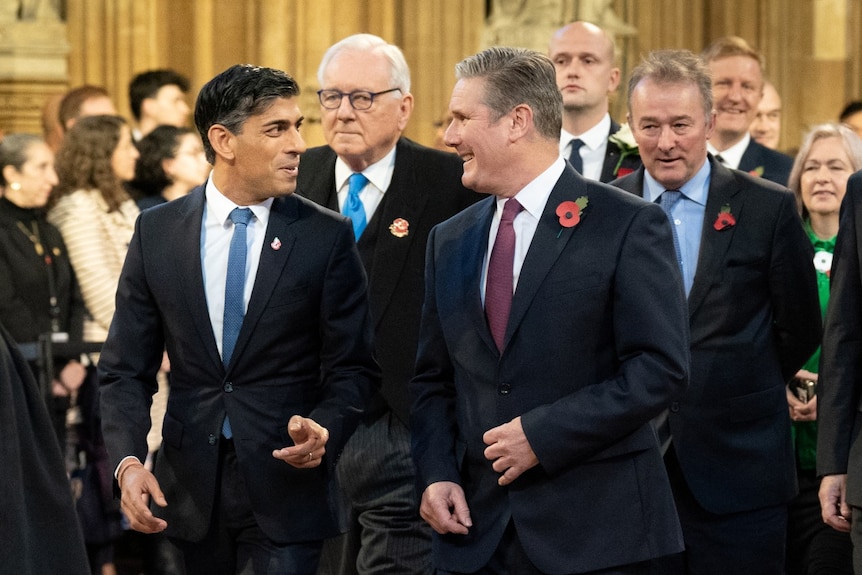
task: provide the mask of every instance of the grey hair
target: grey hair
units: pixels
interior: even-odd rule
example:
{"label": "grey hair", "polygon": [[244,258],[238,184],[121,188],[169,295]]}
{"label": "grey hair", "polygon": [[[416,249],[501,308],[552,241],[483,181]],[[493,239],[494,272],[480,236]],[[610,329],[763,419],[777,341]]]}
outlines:
{"label": "grey hair", "polygon": [[40,136],[26,133],[15,133],[4,136],[0,142],[0,185],[4,186],[8,183],[2,173],[2,169],[6,166],[12,166],[19,172],[28,159],[28,151],[32,145],[45,142]]}
{"label": "grey hair", "polygon": [[326,69],[334,57],[343,52],[350,51],[358,51],[375,53],[383,55],[390,65],[390,77],[392,84],[391,88],[399,88],[405,94],[410,92],[411,85],[410,70],[402,52],[399,47],[388,43],[380,37],[370,34],[364,33],[349,36],[332,45],[324,54],[318,69],[317,77],[321,88],[325,88],[323,80]]}
{"label": "grey hair", "polygon": [[556,83],[556,71],[550,59],[541,53],[523,48],[501,47],[492,47],[465,59],[456,65],[456,78],[460,80],[478,78],[486,80],[482,101],[492,112],[494,122],[521,104],[527,104],[533,111],[534,123],[539,134],[548,139],[559,140],[562,124],[562,95]]}
{"label": "grey hair", "polygon": [[659,50],[649,53],[633,71],[629,80],[627,96],[629,115],[631,111],[632,94],[640,82],[647,79],[661,85],[686,84],[692,84],[696,86],[703,100],[704,110],[707,117],[711,115],[713,107],[712,86],[712,81],[709,69],[701,59],[690,51],[686,50]]}

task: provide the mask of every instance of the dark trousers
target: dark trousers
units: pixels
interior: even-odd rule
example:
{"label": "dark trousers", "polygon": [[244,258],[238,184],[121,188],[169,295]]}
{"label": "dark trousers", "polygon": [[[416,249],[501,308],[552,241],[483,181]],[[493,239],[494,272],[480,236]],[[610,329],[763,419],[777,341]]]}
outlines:
{"label": "dark trousers", "polygon": [[672,445],[664,457],[682,527],[685,545],[684,561],[686,573],[693,575],[784,575],[785,559],[785,548],[788,514],[786,505],[774,506],[730,514],[714,514],[702,508],[690,490],[681,470]]}
{"label": "dark trousers", "polygon": [[[192,542],[170,539],[183,555],[187,575],[313,575],[317,570],[322,542],[315,541],[278,545],[270,540],[258,526],[252,511],[247,489],[238,467],[233,441],[221,438],[219,473],[217,494],[209,531],[201,542]],[[284,518],[285,521],[301,521],[303,518]]]}
{"label": "dark trousers", "polygon": [[[487,565],[478,571],[469,574],[448,572],[440,570],[436,571],[436,575],[545,575],[542,571],[538,570],[526,554],[514,526],[514,522],[510,520],[502,539]],[[662,559],[658,559],[597,571],[593,571],[583,575],[678,575],[677,571]],[[577,548],[577,537],[599,537],[600,534],[573,534],[572,548]]]}
{"label": "dark trousers", "polygon": [[788,575],[853,575],[852,558],[852,544],[849,534],[835,530],[823,522],[818,494],[820,482],[813,470],[802,470],[797,473],[799,484],[799,494],[791,503],[789,510],[786,571]]}
{"label": "dark trousers", "polygon": [[348,575],[377,573],[413,575],[431,574],[431,529],[418,514],[419,496],[417,492],[415,467],[411,457],[409,429],[389,410],[375,420],[361,423],[346,445],[337,465],[337,471],[349,516],[349,533],[325,542],[319,575]]}

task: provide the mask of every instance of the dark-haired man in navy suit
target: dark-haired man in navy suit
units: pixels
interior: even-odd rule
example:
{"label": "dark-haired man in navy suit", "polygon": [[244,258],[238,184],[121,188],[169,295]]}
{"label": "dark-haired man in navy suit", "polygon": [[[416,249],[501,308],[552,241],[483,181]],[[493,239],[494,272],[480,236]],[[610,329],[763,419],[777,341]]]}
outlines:
{"label": "dark-haired man in navy suit", "polygon": [[749,128],[757,113],[758,105],[763,95],[763,56],[740,37],[725,37],[715,41],[702,52],[701,57],[709,69],[712,77],[712,96],[716,114],[714,132],[708,143],[708,151],[728,167],[741,170],[777,183],[782,186],[787,185],[793,162],[791,157],[762,145],[751,139]]}
{"label": "dark-haired man in navy suit", "polygon": [[[297,104],[299,85],[283,71],[237,64],[216,76],[200,90],[194,116],[213,170],[208,182],[181,199],[146,211],[139,217],[118,287],[116,312],[99,363],[104,436],[122,494],[122,507],[134,530],[164,532],[183,554],[188,575],[279,573],[311,575],[316,571],[323,539],[339,533],[339,513],[334,475],[335,462],[375,390],[380,373],[372,354],[372,330],[364,275],[348,219],[293,194],[304,141],[298,131],[303,119]],[[164,348],[171,361],[171,394],[164,421],[162,446],[153,474],[144,468],[150,405]]]}
{"label": "dark-haired man in navy suit", "polygon": [[785,386],[820,343],[820,312],[811,245],[803,230],[792,193],[776,184],[726,167],[707,154],[706,144],[715,127],[709,71],[692,52],[667,50],[652,53],[633,72],[628,88],[629,118],[645,167],[613,184],[656,203],[660,202],[669,214],[686,291],[691,341],[691,374],[688,392],[672,404],[668,415],[657,420],[659,433],[668,449],[665,457],[685,537],[686,574],[783,574],[788,504],[796,492],[795,466]]}
{"label": "dark-haired man in navy suit", "polygon": [[534,51],[491,47],[456,66],[458,79],[449,104],[453,119],[444,138],[463,160],[463,185],[491,196],[434,228],[428,242],[425,295],[415,377],[412,381],[411,434],[423,494],[420,512],[434,529],[434,561],[439,573],[519,574],[562,573],[656,573],[658,558],[682,550],[679,527],[652,420],[685,390],[688,374],[688,339],[680,274],[673,252],[671,230],[660,207],[583,177],[560,157],[561,98],[551,61]]}

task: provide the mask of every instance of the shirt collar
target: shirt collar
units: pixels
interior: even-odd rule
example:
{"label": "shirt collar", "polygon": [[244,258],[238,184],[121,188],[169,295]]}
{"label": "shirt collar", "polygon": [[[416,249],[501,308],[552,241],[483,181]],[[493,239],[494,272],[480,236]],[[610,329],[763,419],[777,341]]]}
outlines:
{"label": "shirt collar", "polygon": [[746,133],[740,141],[724,151],[718,152],[710,142],[707,142],[707,150],[715,156],[720,154],[726,166],[735,169],[740,165],[741,159],[749,145],[751,138],[749,133]]}
{"label": "shirt collar", "polygon": [[587,148],[591,150],[595,150],[605,144],[610,132],[611,122],[610,116],[607,112],[598,123],[582,134],[578,135],[572,134],[564,129],[561,129],[561,137],[560,141],[561,153],[564,153],[566,148],[574,137],[582,140]]}
{"label": "shirt collar", "polygon": [[[396,146],[393,146],[391,150],[381,159],[365,168],[362,172],[373,186],[383,193],[388,189],[395,166]],[[340,190],[347,185],[349,177],[355,172],[339,157],[337,157],[335,167],[335,175],[336,189]]]}
{"label": "shirt collar", "polygon": [[215,218],[223,227],[228,228],[229,214],[237,207],[247,207],[251,209],[256,219],[262,223],[265,229],[267,225],[270,211],[274,198],[269,198],[258,204],[246,206],[239,206],[225,196],[215,185],[212,180],[212,176],[210,176],[207,181],[205,189],[206,206],[210,216]]}
{"label": "shirt collar", "polygon": [[[708,194],[711,172],[711,166],[709,161],[704,161],[702,167],[696,172],[694,176],[679,189],[685,197],[705,207]],[[654,179],[647,170],[644,170],[644,199],[654,203],[666,189],[666,188]]]}
{"label": "shirt collar", "polygon": [[[531,214],[536,220],[540,219],[548,199],[554,187],[565,169],[565,160],[559,155],[548,168],[523,188],[514,196],[527,212]],[[501,213],[505,202],[507,198],[497,198],[497,210]]]}

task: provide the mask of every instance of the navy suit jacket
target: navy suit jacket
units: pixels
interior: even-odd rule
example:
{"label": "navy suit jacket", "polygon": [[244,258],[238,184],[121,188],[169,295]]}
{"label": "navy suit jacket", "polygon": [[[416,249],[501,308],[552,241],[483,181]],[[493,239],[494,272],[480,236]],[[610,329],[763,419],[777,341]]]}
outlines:
{"label": "navy suit jacket", "polygon": [[[785,386],[814,351],[820,340],[820,311],[811,244],[803,230],[792,193],[770,182],[726,167],[710,156],[711,175],[697,267],[688,302],[691,342],[691,379],[686,395],[670,407],[669,420],[674,446],[687,484],[702,507],[713,513],[735,513],[787,503],[796,494],[796,477]],[[613,183],[634,194],[643,196],[644,169]],[[727,205],[736,223],[720,231],[713,227],[719,213]]]}
{"label": "navy suit jacket", "polygon": [[770,181],[774,182],[784,187],[788,185],[789,176],[793,163],[793,158],[782,153],[768,148],[758,143],[752,139],[741,158],[738,169],[742,171],[752,173]]}
{"label": "navy suit jacket", "polygon": [[[667,218],[659,207],[579,176],[568,164],[549,197],[522,269],[513,302],[502,354],[498,351],[487,324],[481,298],[481,275],[496,198],[488,198],[434,228],[428,241],[426,292],[415,378],[411,381],[413,450],[422,488],[442,480],[462,484],[474,523],[467,536],[434,534],[434,566],[447,571],[473,572],[488,562],[511,518],[527,555],[540,571],[551,573],[592,571],[641,561],[682,550],[681,534],[658,442],[650,421],[685,390],[688,373],[688,338],[683,291]],[[500,487],[492,463],[484,457],[483,433],[519,416],[539,463],[507,487]],[[559,203],[581,197],[589,201],[577,226],[563,228],[555,211]]]}
{"label": "navy suit jacket", "polygon": [[[433,226],[445,220],[484,197],[463,187],[461,183],[462,162],[456,155],[427,148],[401,137],[396,145],[395,167],[389,187],[358,243],[359,252],[369,279],[369,296],[372,315],[374,319],[376,356],[383,371],[381,393],[387,404],[402,421],[407,425],[410,405],[407,389],[414,368],[421,310],[424,293],[424,269],[427,238]],[[338,211],[338,204],[335,177],[336,154],[328,145],[310,149],[302,155],[297,192],[323,206]],[[399,218],[408,222],[406,235],[394,233],[389,227]]]}
{"label": "navy suit jacket", "polygon": [[[145,456],[151,398],[157,387],[155,378],[165,346],[171,361],[171,391],[163,428],[163,441],[155,472],[169,505],[153,511],[168,522],[167,535],[200,541],[209,526],[215,493],[221,425],[226,413],[230,418],[237,458],[259,526],[270,539],[282,543],[326,538],[338,532],[333,464],[375,390],[380,372],[372,356],[372,328],[367,303],[365,277],[357,254],[349,220],[295,195],[274,199],[254,286],[230,365],[223,368],[207,310],[201,262],[201,228],[205,199],[203,186],[187,196],[141,212],[118,285],[116,312],[99,361],[104,437],[114,468],[125,455]],[[297,469],[271,456],[272,450],[293,444],[285,427],[293,414],[310,417],[330,431],[323,465],[313,469]]]}
{"label": "navy suit jacket", "polygon": [[859,369],[862,362],[862,272],[860,257],[862,250],[862,172],[858,172],[848,180],[846,195],[842,203],[839,229],[831,272],[831,291],[825,326],[817,392],[818,398],[818,426],[817,469],[818,475],[835,474],[847,474],[847,500],[853,506],[862,508],[862,444],[858,431],[862,425],[862,376]]}

